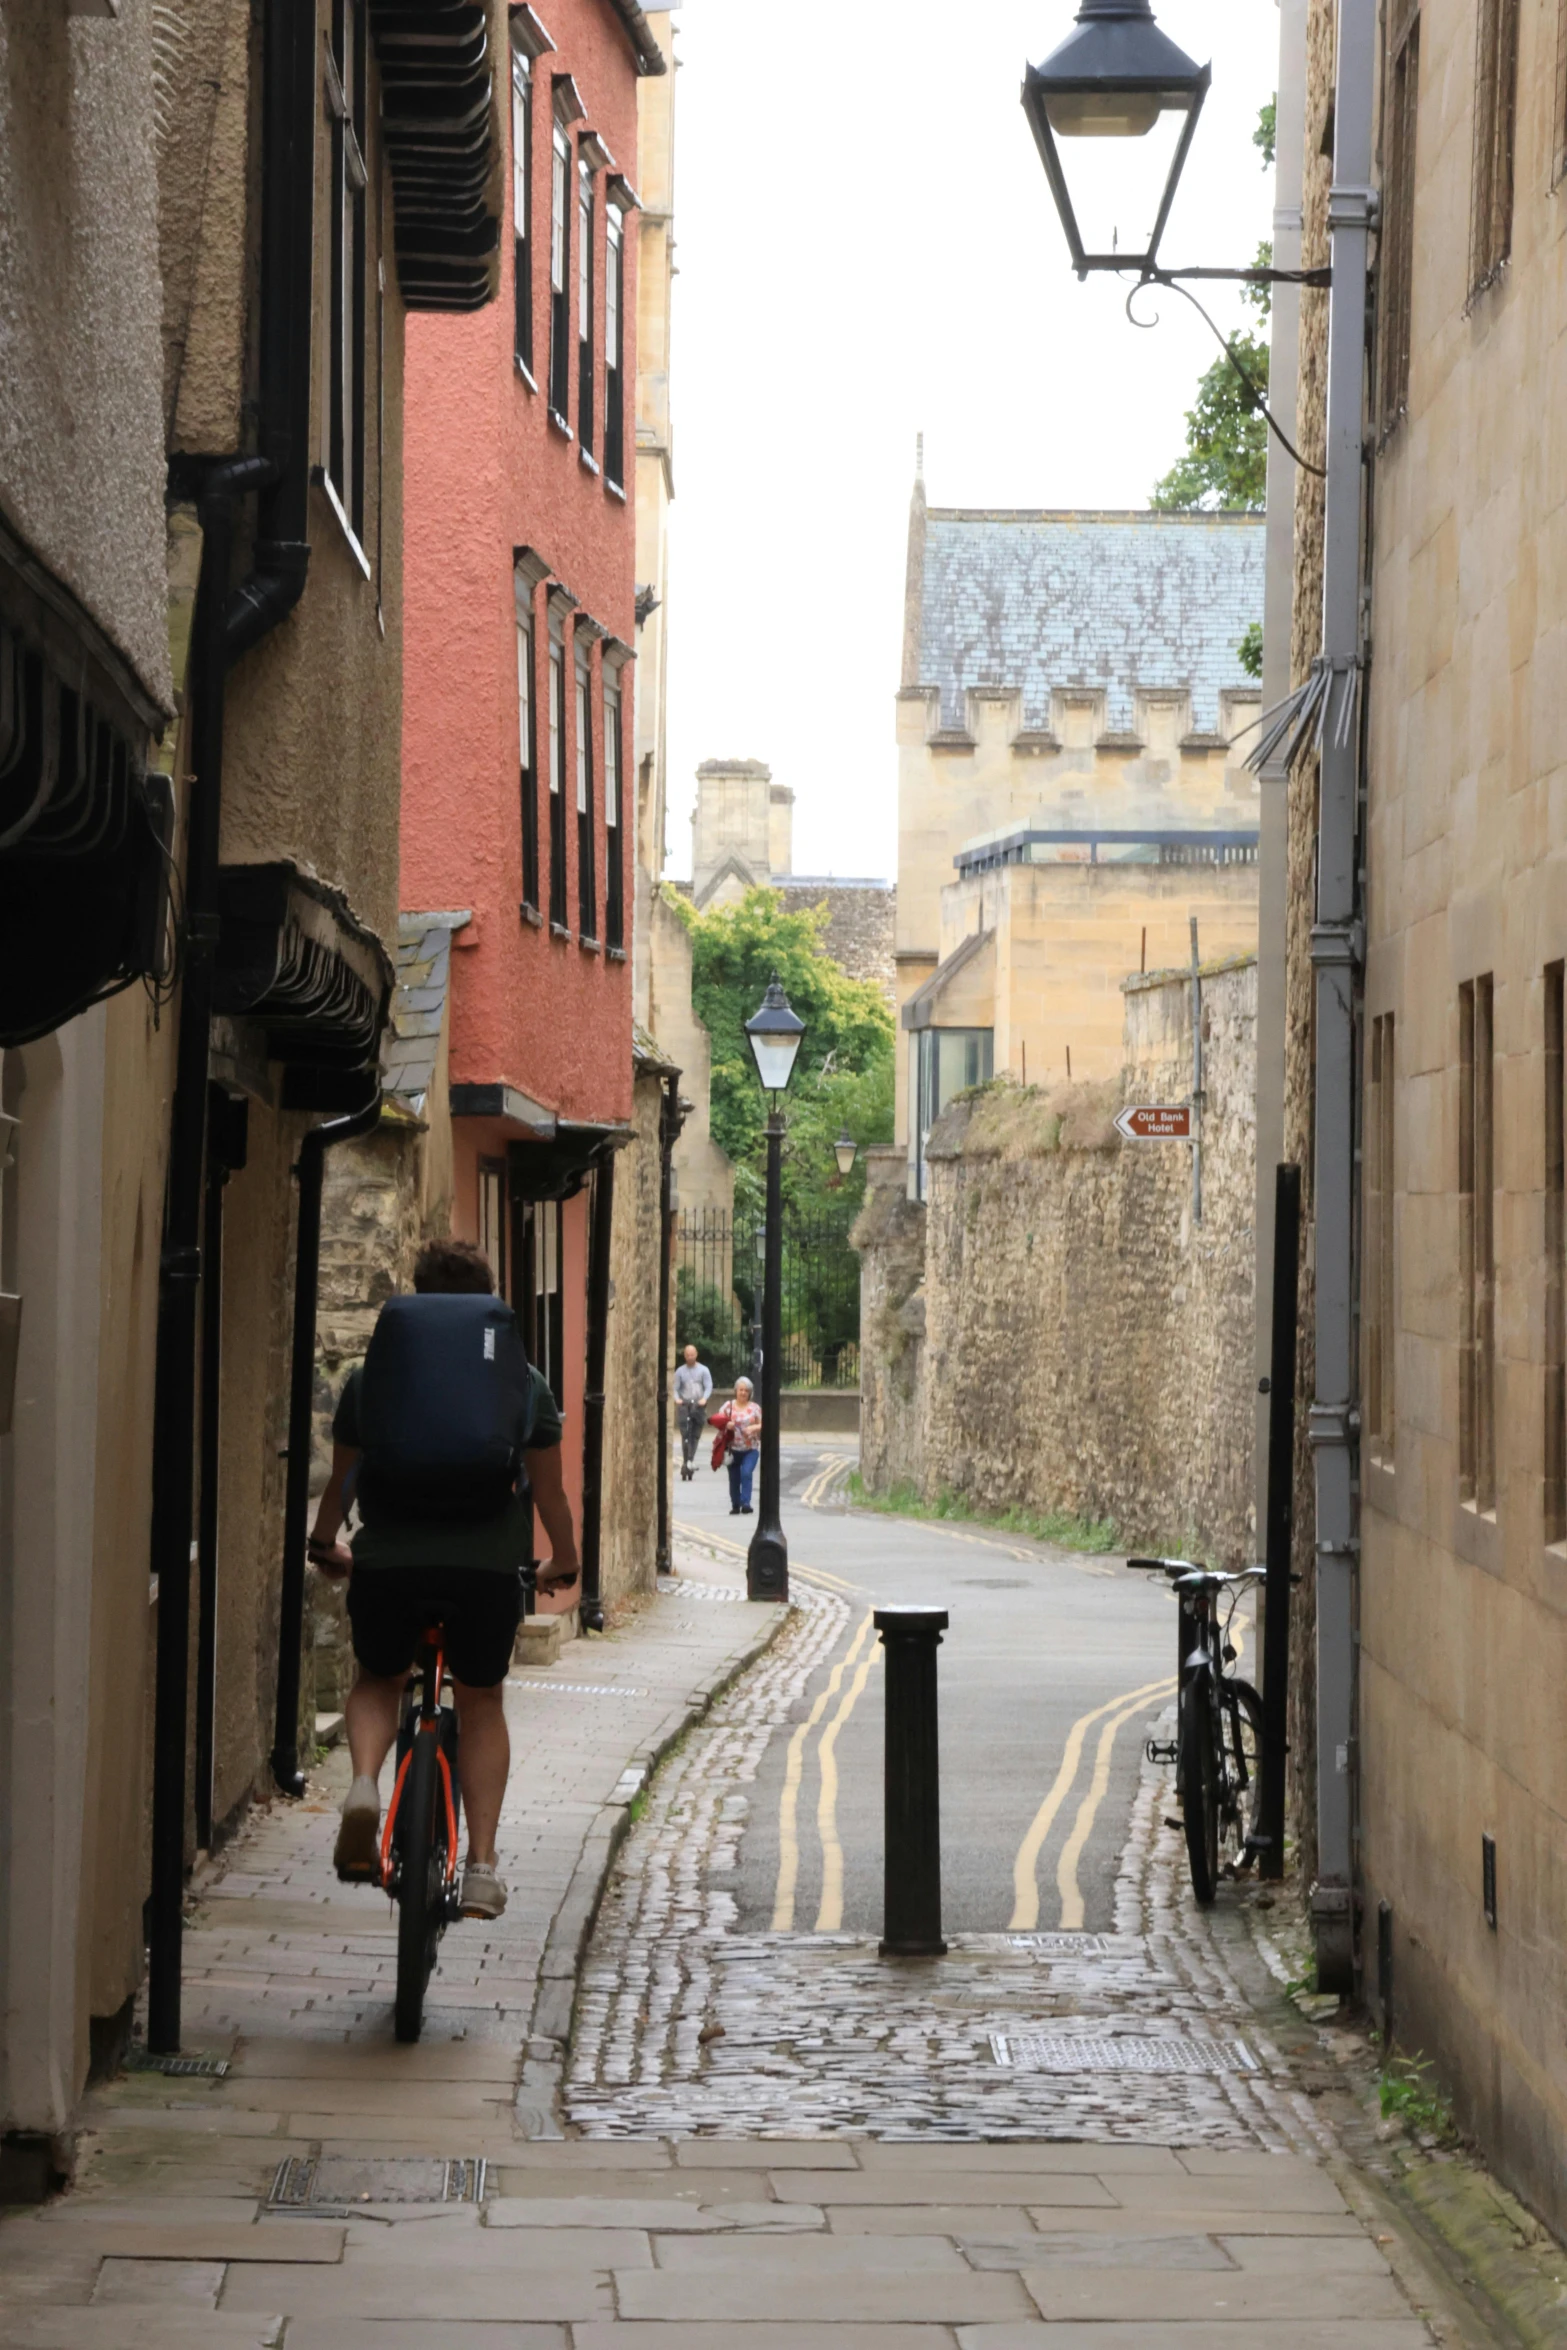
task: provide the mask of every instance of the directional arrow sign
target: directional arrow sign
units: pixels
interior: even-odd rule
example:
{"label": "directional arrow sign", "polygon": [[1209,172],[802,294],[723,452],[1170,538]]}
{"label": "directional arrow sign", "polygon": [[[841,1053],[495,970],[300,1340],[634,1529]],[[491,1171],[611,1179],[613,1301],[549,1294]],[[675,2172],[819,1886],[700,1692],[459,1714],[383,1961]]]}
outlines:
{"label": "directional arrow sign", "polygon": [[1138,1141],[1169,1140],[1191,1141],[1192,1137],[1192,1112],[1189,1104],[1175,1105],[1128,1105],[1117,1116],[1115,1124],[1125,1139]]}

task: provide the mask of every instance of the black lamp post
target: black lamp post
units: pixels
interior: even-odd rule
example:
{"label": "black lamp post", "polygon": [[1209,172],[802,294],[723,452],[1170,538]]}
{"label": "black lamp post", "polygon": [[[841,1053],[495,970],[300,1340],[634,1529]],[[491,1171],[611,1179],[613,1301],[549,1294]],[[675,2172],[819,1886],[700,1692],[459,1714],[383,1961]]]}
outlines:
{"label": "black lamp post", "polygon": [[857,1144],[845,1126],[834,1144],[834,1155],[840,1176],[846,1177],[852,1172],[857,1153]]}
{"label": "black lamp post", "polygon": [[1069,246],[1073,266],[1080,279],[1092,271],[1132,272],[1141,280],[1221,279],[1258,283],[1329,283],[1328,270],[1286,271],[1265,267],[1164,269],[1157,254],[1210,80],[1209,65],[1198,66],[1156,26],[1149,0],[1081,0],[1073,30],[1041,64],[1026,68],[1022,99]]}
{"label": "black lamp post", "polygon": [[767,1131],[766,1213],[762,1321],[760,1491],[757,1528],[749,1547],[747,1563],[747,1597],[753,1600],[781,1601],[788,1599],[788,1554],[779,1514],[779,1418],[781,1395],[781,1260],[782,1246],[781,1145],[785,1131],[781,1101],[790,1081],[804,1031],[775,973],[756,1014],[745,1025],[762,1086],[772,1097]]}

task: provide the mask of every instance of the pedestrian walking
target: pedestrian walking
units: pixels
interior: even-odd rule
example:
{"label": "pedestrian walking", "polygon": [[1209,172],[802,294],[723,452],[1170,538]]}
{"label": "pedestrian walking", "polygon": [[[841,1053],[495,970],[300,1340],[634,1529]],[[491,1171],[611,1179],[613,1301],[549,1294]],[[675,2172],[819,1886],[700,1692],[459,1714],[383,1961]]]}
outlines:
{"label": "pedestrian walking", "polygon": [[762,1419],[761,1409],[754,1403],[752,1381],[742,1376],[736,1382],[733,1402],[712,1417],[710,1424],[721,1431],[713,1461],[714,1469],[727,1460],[731,1498],[731,1515],[752,1514],[751,1494],[757,1460]]}
{"label": "pedestrian walking", "polygon": [[693,1479],[695,1454],[706,1420],[706,1406],[712,1395],[713,1382],[710,1370],[700,1361],[696,1346],[688,1343],[683,1350],[683,1357],[674,1374],[674,1396],[682,1446],[682,1481]]}

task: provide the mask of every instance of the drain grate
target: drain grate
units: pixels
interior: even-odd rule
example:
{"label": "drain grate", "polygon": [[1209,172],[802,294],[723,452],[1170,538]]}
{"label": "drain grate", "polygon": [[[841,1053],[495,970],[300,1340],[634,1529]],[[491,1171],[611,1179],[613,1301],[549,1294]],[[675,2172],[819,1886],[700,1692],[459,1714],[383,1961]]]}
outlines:
{"label": "drain grate", "polygon": [[1064,1932],[1041,1932],[1008,1935],[1009,1947],[1028,1950],[1041,1955],[1071,1956],[1104,1954],[1108,1948],[1107,1938],[1099,1934]]}
{"label": "drain grate", "polygon": [[1061,2036],[991,2034],[990,2043],[996,2064],[1026,2070],[1052,2072],[1121,2072],[1209,2074],[1259,2071],[1259,2062],[1244,2042],[1166,2037],[1067,2035]]}
{"label": "drain grate", "polygon": [[298,2156],[285,2159],[278,2168],[266,2203],[269,2212],[345,2216],[362,2205],[482,2202],[485,2191],[487,2164],[483,2159],[425,2157],[362,2159],[344,2156]]}
{"label": "drain grate", "polygon": [[128,2071],[157,2073],[168,2077],[191,2078],[225,2078],[231,2069],[230,2060],[211,2056],[155,2056],[142,2049],[132,2049],[125,2058],[125,2067]]}

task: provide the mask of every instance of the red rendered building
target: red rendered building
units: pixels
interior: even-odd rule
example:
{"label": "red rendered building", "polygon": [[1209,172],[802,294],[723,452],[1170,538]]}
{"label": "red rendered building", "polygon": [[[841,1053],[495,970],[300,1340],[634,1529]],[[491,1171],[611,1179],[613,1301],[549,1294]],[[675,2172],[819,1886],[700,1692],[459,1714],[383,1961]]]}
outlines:
{"label": "red rendered building", "polygon": [[453,1229],[487,1249],[566,1414],[568,1487],[588,1499],[584,1565],[591,1570],[603,1340],[614,1153],[627,1136],[632,1096],[631,914],[634,901],[633,720],[637,77],[667,69],[636,0],[546,0],[511,9],[512,149],[501,302],[468,318],[411,318],[407,340],[402,888],[405,910],[470,914],[452,941],[450,1088],[454,1143]]}

